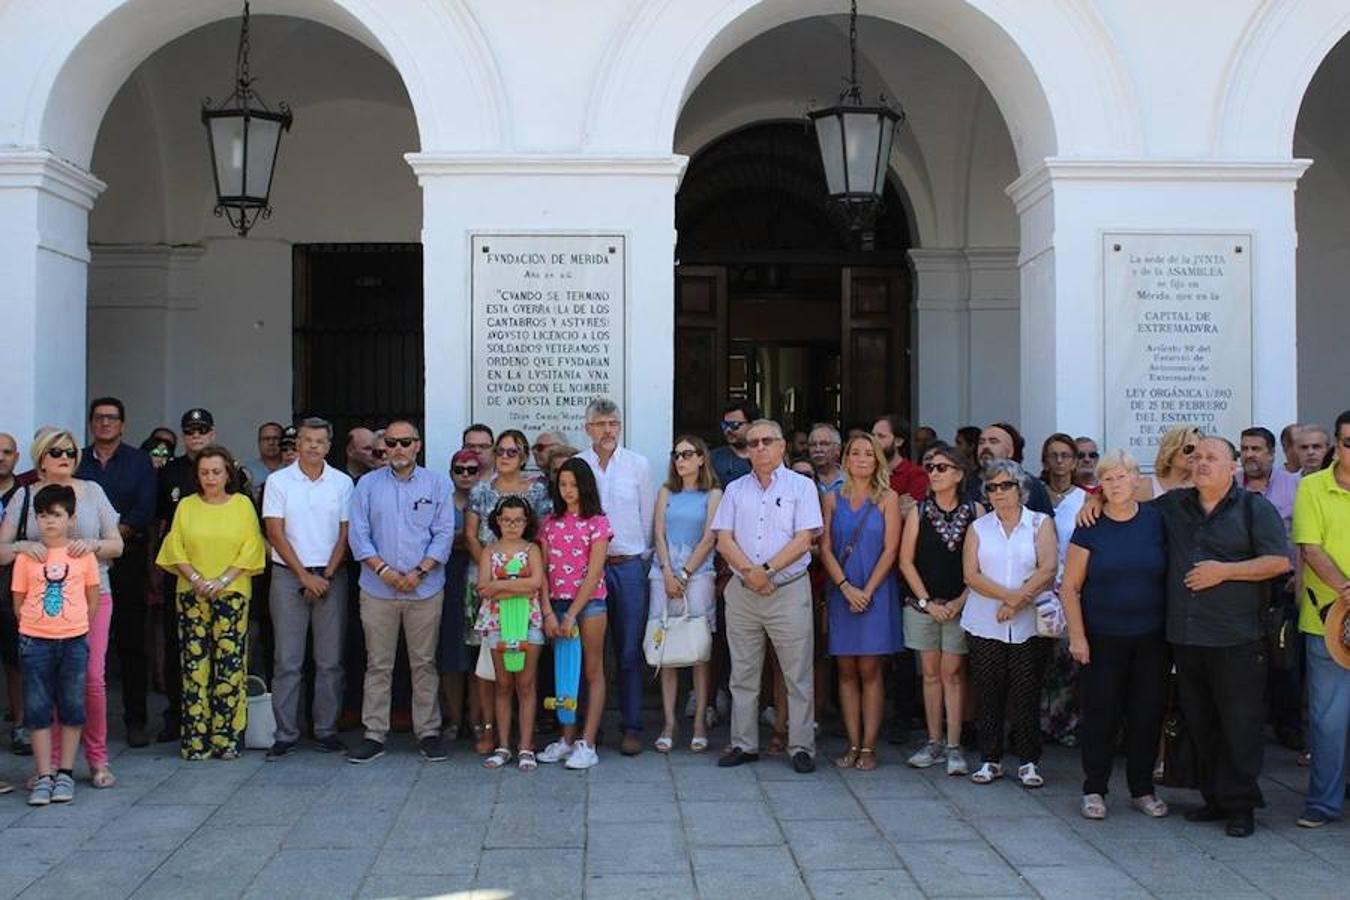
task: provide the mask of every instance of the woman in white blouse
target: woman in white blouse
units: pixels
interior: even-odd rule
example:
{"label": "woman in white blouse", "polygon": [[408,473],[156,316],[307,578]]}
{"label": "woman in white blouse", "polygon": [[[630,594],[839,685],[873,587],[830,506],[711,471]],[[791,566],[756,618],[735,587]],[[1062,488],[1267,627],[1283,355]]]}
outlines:
{"label": "woman in white blouse", "polygon": [[965,580],[969,591],[961,622],[968,635],[968,657],[975,697],[982,764],[971,776],[974,783],[987,784],[1002,776],[1005,716],[1010,711],[1013,752],[1021,758],[1018,777],[1024,787],[1035,788],[1044,784],[1038,767],[1041,750],[1039,711],[1046,656],[1044,639],[1037,636],[1035,598],[1053,584],[1058,562],[1056,532],[1049,516],[1025,508],[1030,480],[1020,465],[1010,460],[993,460],[985,466],[982,479],[992,510],[972,523],[963,548]]}

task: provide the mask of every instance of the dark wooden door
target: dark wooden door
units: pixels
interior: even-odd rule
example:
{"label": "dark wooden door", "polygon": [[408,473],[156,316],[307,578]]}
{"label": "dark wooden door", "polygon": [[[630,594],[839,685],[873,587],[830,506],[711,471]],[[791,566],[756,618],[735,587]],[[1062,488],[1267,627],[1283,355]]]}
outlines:
{"label": "dark wooden door", "polygon": [[721,442],[719,426],[722,409],[728,398],[727,307],[727,272],[723,266],[677,266],[675,274],[675,324],[673,417],[676,433],[696,433],[714,446]]}
{"label": "dark wooden door", "polygon": [[908,278],[906,271],[898,268],[845,266],[841,271],[841,325],[842,423],[847,426],[889,411],[908,417],[910,405]]}
{"label": "dark wooden door", "polygon": [[329,461],[337,465],[343,460],[345,435],[351,427],[379,428],[394,418],[407,418],[421,427],[424,413],[424,374],[422,245],[418,244],[296,244],[293,256],[293,298],[294,408],[299,415],[320,415],[333,423],[336,435]]}

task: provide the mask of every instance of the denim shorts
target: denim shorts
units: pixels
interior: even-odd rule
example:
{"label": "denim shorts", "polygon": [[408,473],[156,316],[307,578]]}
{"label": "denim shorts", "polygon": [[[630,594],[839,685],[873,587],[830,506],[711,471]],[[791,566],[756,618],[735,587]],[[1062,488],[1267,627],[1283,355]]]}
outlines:
{"label": "denim shorts", "polygon": [[54,708],[59,711],[62,726],[82,726],[85,722],[85,684],[89,653],[87,635],[62,639],[41,638],[20,634],[18,638],[19,650],[22,663],[22,679],[24,695],[24,725],[30,729],[44,729],[52,726]]}
{"label": "denim shorts", "polygon": [[[577,619],[578,623],[596,616],[607,615],[607,604],[605,598],[592,598],[582,610]],[[555,598],[550,601],[555,615],[559,621],[567,614],[573,601],[568,598]]]}

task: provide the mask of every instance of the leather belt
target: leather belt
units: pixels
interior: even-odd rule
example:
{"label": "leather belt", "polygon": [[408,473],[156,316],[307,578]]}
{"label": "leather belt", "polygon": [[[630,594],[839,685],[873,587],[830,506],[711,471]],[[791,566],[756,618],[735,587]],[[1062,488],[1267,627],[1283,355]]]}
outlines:
{"label": "leather belt", "polygon": [[626,555],[607,555],[607,563],[613,565],[620,565],[641,558],[639,554],[630,554]]}

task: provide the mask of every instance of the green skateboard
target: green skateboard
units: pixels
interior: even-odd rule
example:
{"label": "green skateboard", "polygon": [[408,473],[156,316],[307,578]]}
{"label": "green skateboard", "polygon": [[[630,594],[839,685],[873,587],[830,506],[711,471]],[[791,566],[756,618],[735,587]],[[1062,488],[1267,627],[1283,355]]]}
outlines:
{"label": "green skateboard", "polygon": [[[527,640],[530,614],[529,598],[525,596],[514,596],[499,599],[499,614],[501,641],[504,649],[503,663],[507,672],[518,672],[524,669],[525,657],[524,646]],[[513,579],[518,577],[526,564],[518,558],[512,558],[504,567],[507,577]]]}

